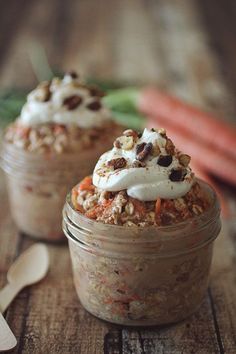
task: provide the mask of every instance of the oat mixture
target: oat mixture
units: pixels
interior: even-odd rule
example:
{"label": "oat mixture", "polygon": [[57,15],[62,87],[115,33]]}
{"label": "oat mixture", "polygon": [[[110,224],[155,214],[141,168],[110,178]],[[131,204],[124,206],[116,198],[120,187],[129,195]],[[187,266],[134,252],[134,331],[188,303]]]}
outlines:
{"label": "oat mixture", "polygon": [[89,218],[108,224],[122,225],[127,226],[142,226],[159,225],[157,226],[169,225],[183,221],[194,216],[202,213],[209,207],[209,201],[204,194],[199,184],[196,182],[188,193],[183,197],[175,199],[159,199],[155,202],[143,202],[128,196],[126,191],[114,192],[109,192],[98,190],[92,183],[92,177],[87,177],[77,186],[73,188],[72,195],[72,201],[74,208]]}
{"label": "oat mixture", "polygon": [[9,143],[11,143],[20,148],[31,152],[42,153],[48,153],[53,152],[58,154],[65,153],[77,152],[92,148],[97,144],[109,140],[111,132],[115,135],[120,129],[115,122],[111,121],[104,123],[103,127],[89,128],[85,129],[74,125],[50,124],[44,125],[40,125],[33,127],[27,127],[23,126],[16,121],[16,122],[10,125],[7,130],[5,136],[5,140]]}

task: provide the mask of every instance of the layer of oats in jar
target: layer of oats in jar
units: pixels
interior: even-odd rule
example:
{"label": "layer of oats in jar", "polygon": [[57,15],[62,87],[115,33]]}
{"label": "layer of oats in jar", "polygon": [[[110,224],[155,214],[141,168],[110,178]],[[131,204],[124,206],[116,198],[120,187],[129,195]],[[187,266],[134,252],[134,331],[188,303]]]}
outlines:
{"label": "layer of oats in jar", "polygon": [[2,152],[2,166],[6,174],[12,214],[17,225],[22,232],[34,237],[51,240],[61,239],[63,235],[61,227],[61,211],[67,190],[73,186],[77,180],[92,172],[94,166],[99,156],[109,148],[114,138],[121,129],[111,118],[111,112],[103,105],[102,100],[103,93],[96,87],[87,85],[81,81],[76,73],[72,72],[65,75],[63,79],[55,78],[50,81],[40,83],[28,96],[20,115],[13,124],[7,127],[4,138]]}
{"label": "layer of oats in jar", "polygon": [[88,176],[73,189],[72,195],[74,208],[83,213],[89,218],[105,223],[118,225],[133,226],[168,225],[180,222],[204,212],[210,204],[198,182],[194,180],[194,175],[189,166],[190,156],[177,150],[163,128],[158,131],[145,129],[142,136],[132,130],[127,130],[115,140],[113,149],[102,156],[95,167],[93,178]]}
{"label": "layer of oats in jar", "polygon": [[96,165],[92,177],[88,176],[72,189],[64,208],[63,219],[63,229],[68,238],[72,261],[75,286],[82,305],[90,312],[98,317],[108,321],[125,325],[157,325],[179,321],[193,313],[200,305],[206,292],[212,256],[213,242],[220,230],[219,205],[215,193],[206,183],[195,178],[189,166],[190,156],[178,151],[164,129],[145,129],[142,135],[132,130],[127,130],[114,141],[113,149],[102,155]]}

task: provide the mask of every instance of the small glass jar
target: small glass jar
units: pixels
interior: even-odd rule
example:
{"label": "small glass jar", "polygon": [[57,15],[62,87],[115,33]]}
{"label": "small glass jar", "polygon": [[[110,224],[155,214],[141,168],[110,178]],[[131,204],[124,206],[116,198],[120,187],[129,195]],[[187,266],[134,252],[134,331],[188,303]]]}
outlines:
{"label": "small glass jar", "polygon": [[91,173],[99,157],[105,150],[110,148],[113,140],[110,140],[101,145],[101,141],[91,148],[84,151],[75,153],[51,154],[41,154],[33,152],[28,152],[9,143],[3,142],[1,154],[1,166],[5,172],[11,211],[14,220],[20,231],[32,237],[49,241],[58,241],[65,238],[61,226],[61,215],[67,192],[78,180]]}
{"label": "small glass jar", "polygon": [[63,212],[63,230],[68,239],[72,263],[75,287],[81,303],[87,311],[104,320],[118,324],[139,326],[158,325],[177,322],[187,317],[195,311],[201,303],[207,290],[209,273],[212,257],[213,242],[219,233],[221,228],[219,203],[215,193],[205,182],[199,181],[209,197],[211,205],[209,209],[202,214],[186,221],[170,226],[152,227],[128,227],[104,224],[89,219],[74,209],[70,201],[71,197],[69,193]]}

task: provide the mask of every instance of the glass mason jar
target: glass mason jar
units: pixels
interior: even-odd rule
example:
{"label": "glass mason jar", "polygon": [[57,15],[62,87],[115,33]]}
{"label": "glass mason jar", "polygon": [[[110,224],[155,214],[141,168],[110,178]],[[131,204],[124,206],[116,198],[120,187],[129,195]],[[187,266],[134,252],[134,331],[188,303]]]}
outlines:
{"label": "glass mason jar", "polygon": [[64,238],[61,225],[61,215],[67,192],[76,182],[91,173],[99,157],[105,150],[110,148],[113,140],[101,144],[101,141],[91,148],[84,151],[75,153],[53,154],[48,155],[30,152],[24,150],[16,147],[15,145],[3,142],[1,154],[1,166],[5,172],[11,211],[14,220],[20,231],[32,237],[50,241],[56,241]]}
{"label": "glass mason jar", "polygon": [[209,273],[212,257],[213,242],[219,233],[221,228],[219,203],[215,193],[207,184],[201,181],[200,183],[205,190],[211,201],[211,207],[202,214],[186,221],[170,226],[152,227],[128,227],[104,224],[89,219],[75,210],[71,204],[69,193],[63,212],[63,230],[69,241],[75,287],[80,301],[86,310],[100,318],[117,324],[138,326],[155,325],[177,322],[187,317],[195,311],[201,303],[207,290]]}

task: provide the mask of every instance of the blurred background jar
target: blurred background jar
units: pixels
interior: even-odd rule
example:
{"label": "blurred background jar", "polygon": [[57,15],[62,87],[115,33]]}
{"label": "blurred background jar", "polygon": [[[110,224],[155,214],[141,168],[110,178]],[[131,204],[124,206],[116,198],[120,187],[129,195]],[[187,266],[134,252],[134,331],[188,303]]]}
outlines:
{"label": "blurred background jar", "polygon": [[112,120],[111,112],[102,103],[101,98],[104,93],[92,85],[87,85],[79,79],[75,71],[65,75],[63,79],[58,78],[40,83],[27,97],[27,101],[23,107],[19,117],[7,127],[4,135],[1,156],[3,170],[5,171],[12,214],[16,224],[20,230],[30,236],[47,240],[57,240],[63,237],[61,226],[61,214],[63,205],[67,192],[76,182],[92,172],[96,162],[102,153],[111,148],[115,136],[124,129]]}

